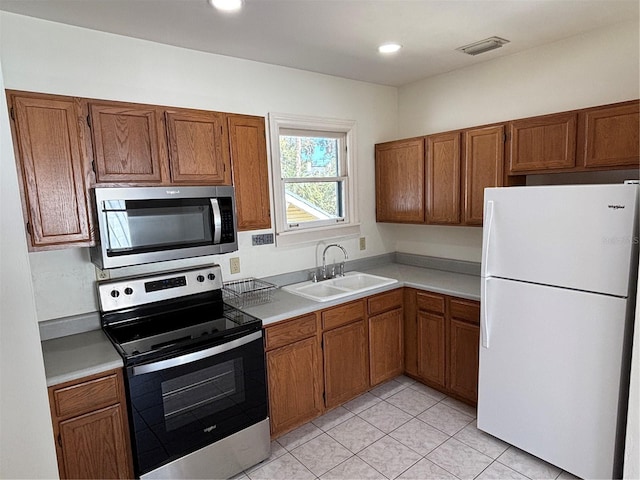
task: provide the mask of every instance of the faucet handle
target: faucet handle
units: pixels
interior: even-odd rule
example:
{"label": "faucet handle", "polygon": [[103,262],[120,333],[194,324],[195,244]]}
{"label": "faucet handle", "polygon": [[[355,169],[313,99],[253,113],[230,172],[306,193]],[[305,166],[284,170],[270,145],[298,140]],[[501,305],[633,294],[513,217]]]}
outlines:
{"label": "faucet handle", "polygon": [[345,275],[344,268],[345,270],[345,263],[344,261],[340,263],[339,268],[339,276],[341,276],[341,277]]}

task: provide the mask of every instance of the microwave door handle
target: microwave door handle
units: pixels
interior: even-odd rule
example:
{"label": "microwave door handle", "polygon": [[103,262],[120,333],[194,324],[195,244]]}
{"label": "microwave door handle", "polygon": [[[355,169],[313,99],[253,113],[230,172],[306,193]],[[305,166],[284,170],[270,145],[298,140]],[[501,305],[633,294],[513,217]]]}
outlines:
{"label": "microwave door handle", "polygon": [[133,376],[140,375],[170,368],[190,363],[223,353],[247,344],[262,337],[262,331],[258,331],[253,333],[220,345],[208,348],[200,351],[194,352],[173,358],[162,360],[152,363],[133,367]]}
{"label": "microwave door handle", "polygon": [[219,203],[217,198],[211,198],[210,200],[212,209],[214,226],[214,231],[213,244],[220,244],[222,231],[222,220],[220,208]]}

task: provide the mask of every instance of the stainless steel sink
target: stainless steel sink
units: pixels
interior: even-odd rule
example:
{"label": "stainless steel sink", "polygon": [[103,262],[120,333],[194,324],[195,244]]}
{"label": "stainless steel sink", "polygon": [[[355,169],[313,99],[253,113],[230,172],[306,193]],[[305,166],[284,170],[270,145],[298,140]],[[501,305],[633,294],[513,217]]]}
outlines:
{"label": "stainless steel sink", "polygon": [[350,272],[343,276],[318,282],[308,281],[282,287],[282,289],[289,292],[315,301],[322,302],[333,300],[352,295],[395,283],[397,283],[396,279],[389,278],[358,272]]}

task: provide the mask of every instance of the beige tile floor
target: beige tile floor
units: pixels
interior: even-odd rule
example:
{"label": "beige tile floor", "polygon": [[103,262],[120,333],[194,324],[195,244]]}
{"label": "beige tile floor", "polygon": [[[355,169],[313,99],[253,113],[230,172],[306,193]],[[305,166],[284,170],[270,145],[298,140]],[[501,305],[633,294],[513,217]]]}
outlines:
{"label": "beige tile floor", "polygon": [[290,480],[421,479],[569,479],[574,477],[558,468],[476,429],[475,409],[446,396],[407,377],[401,376],[379,386],[338,408],[273,441],[271,457],[233,478],[239,480]]}

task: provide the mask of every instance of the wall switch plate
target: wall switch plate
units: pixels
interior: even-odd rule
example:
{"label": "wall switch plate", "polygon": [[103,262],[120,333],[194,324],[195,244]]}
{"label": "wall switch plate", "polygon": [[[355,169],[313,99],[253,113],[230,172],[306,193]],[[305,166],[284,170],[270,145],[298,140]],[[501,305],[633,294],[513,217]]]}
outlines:
{"label": "wall switch plate", "polygon": [[267,234],[258,234],[252,235],[252,246],[261,245],[273,244],[274,242],[274,238],[273,233],[269,233]]}
{"label": "wall switch plate", "polygon": [[240,273],[240,261],[239,257],[233,257],[229,259],[230,263],[230,273],[232,274],[236,274]]}
{"label": "wall switch plate", "polygon": [[95,269],[96,281],[101,281],[110,279],[110,272],[107,270],[102,270],[96,266]]}
{"label": "wall switch plate", "polygon": [[359,240],[359,249],[361,250],[365,250],[366,248],[366,237],[360,237]]}

